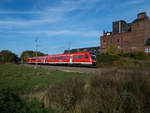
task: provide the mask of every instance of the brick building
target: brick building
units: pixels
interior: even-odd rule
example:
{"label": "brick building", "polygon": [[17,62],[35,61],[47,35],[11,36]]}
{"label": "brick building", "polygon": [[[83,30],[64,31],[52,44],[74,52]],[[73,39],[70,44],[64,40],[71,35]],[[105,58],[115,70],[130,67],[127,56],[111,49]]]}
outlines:
{"label": "brick building", "polygon": [[137,19],[130,23],[126,23],[126,22],[122,20],[118,21],[112,23],[112,32],[104,32],[102,37],[101,35],[100,39],[101,51],[105,51],[108,45],[109,46],[111,44],[117,45],[118,49],[121,51],[132,52],[137,51],[144,52],[150,52],[150,20],[148,16],[147,17],[146,12],[142,12],[137,15]]}

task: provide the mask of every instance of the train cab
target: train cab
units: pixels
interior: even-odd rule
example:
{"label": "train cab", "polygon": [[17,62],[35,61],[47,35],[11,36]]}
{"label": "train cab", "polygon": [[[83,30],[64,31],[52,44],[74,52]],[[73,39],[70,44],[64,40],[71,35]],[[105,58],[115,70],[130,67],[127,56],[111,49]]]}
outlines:
{"label": "train cab", "polygon": [[96,56],[94,52],[90,52],[90,54],[92,61],[92,65],[96,65]]}

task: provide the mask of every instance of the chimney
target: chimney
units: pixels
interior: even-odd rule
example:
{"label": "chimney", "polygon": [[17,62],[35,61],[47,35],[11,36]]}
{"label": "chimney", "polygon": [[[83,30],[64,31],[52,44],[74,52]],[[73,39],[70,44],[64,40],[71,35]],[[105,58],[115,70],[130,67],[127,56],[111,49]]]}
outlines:
{"label": "chimney", "polygon": [[142,19],[146,17],[147,17],[146,12],[142,12],[138,14],[137,17],[138,19]]}

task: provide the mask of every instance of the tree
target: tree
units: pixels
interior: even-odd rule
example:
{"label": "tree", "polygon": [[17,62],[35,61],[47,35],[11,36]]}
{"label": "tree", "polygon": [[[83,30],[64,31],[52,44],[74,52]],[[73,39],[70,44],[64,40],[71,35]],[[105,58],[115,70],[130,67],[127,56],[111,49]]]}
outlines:
{"label": "tree", "polygon": [[[21,58],[22,63],[24,63],[28,60],[26,59],[30,57],[35,57],[36,56],[36,52],[31,50],[27,50],[23,52],[22,51]],[[37,52],[37,56],[44,56],[47,55],[41,52]]]}
{"label": "tree", "polygon": [[18,63],[19,58],[18,57],[16,54],[8,50],[4,50],[0,51],[0,63]]}
{"label": "tree", "polygon": [[111,44],[108,46],[107,46],[106,50],[106,54],[113,56],[118,56],[118,50],[117,45]]}

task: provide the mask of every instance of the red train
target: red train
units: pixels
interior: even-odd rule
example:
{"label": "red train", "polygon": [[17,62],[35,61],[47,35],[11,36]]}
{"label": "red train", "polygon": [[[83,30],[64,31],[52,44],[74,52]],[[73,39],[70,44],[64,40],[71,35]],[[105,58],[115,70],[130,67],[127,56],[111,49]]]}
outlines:
{"label": "red train", "polygon": [[31,57],[27,59],[27,63],[32,64],[36,64],[34,63],[41,64],[63,64],[72,65],[76,64],[81,65],[95,65],[96,63],[96,57],[94,53],[86,52],[79,52],[77,53],[61,54],[54,55],[42,56],[35,57]]}

